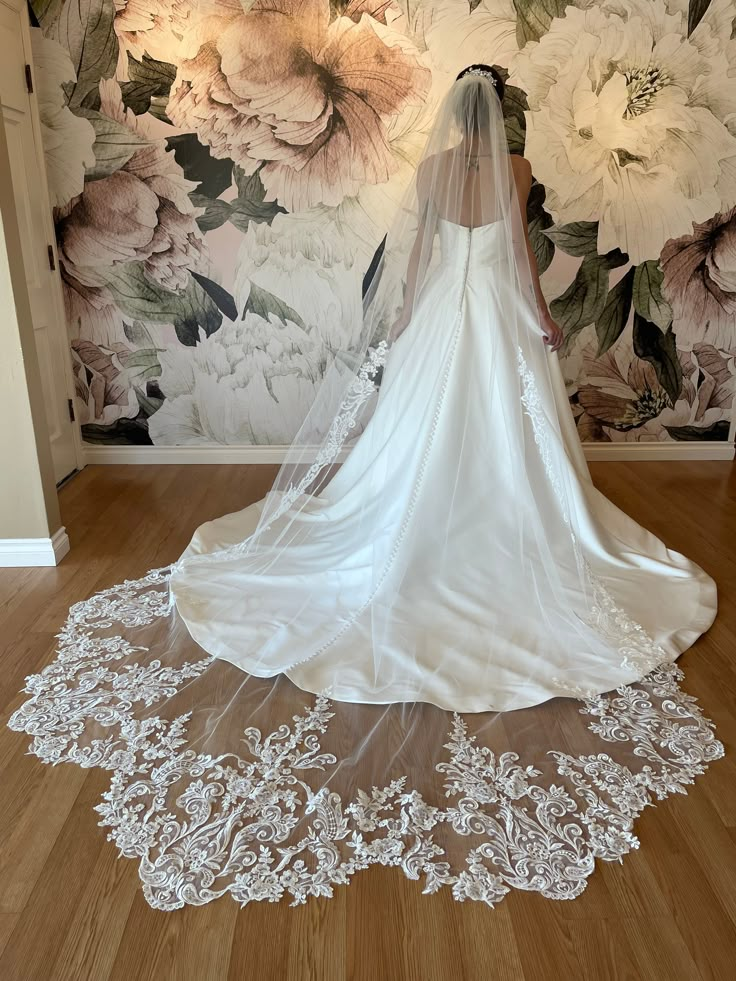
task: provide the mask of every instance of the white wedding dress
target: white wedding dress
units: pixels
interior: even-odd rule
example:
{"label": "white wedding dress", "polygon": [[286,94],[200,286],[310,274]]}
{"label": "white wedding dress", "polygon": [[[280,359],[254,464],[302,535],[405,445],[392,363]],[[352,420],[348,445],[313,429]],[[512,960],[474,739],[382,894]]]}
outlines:
{"label": "white wedding dress", "polygon": [[[323,493],[278,520],[300,526],[295,539],[264,572],[256,550],[209,563],[187,563],[187,555],[212,551],[247,539],[258,526],[260,503],[201,526],[170,583],[176,604],[194,639],[206,650],[257,676],[285,673],[299,688],[343,701],[381,703],[421,700],[463,712],[518,709],[564,694],[602,693],[642,677],[655,665],[675,658],[709,627],[716,613],[716,589],[712,579],[616,508],[591,484],[555,354],[549,354],[549,374],[538,380],[529,366],[543,349],[542,339],[530,325],[526,352],[506,335],[508,312],[523,305],[504,268],[503,221],[470,229],[446,220],[439,223],[441,261],[409,324],[393,346],[372,419]],[[569,507],[573,508],[589,589],[583,591],[569,545]],[[561,597],[535,594],[535,584],[543,584],[553,545]],[[522,412],[512,411],[522,382]],[[562,439],[557,438],[548,420],[558,421]]]}
{"label": "white wedding dress", "polygon": [[[617,861],[638,844],[633,823],[645,807],[684,789],[724,752],[711,724],[680,684],[678,657],[713,622],[716,588],[709,575],[616,509],[591,483],[557,361],[544,344],[511,176],[500,100],[484,72],[455,82],[439,112],[415,181],[386,235],[384,255],[366,278],[361,316],[346,325],[343,344],[322,366],[324,379],[266,499],[200,527],[180,560],[76,602],[58,636],[58,657],[26,681],[26,697],[8,723],[31,738],[30,751],[44,762],[103,768],[111,777],[96,812],[123,855],[137,859],[146,900],[157,909],[172,910],[230,895],[239,903],[328,896],[370,865],[395,866],[430,893],[448,887],[455,899],[497,904],[513,888],[560,900],[580,895],[598,860]],[[394,341],[386,340],[396,323],[409,323]]]}

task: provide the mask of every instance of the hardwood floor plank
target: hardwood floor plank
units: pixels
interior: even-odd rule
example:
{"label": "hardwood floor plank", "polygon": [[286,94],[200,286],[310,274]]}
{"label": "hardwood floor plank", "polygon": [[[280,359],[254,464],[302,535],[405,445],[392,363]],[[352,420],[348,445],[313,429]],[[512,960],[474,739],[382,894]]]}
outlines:
{"label": "hardwood floor plank", "polygon": [[[22,911],[15,929],[0,959],[0,977],[18,978],[24,981],[47,981],[53,977],[52,969],[102,851],[111,848],[97,824],[94,808],[105,785],[106,774],[84,771],[68,765],[48,770],[52,774],[63,775],[65,770],[71,787],[79,772],[83,781],[61,830],[51,848]],[[29,848],[27,861],[18,861],[18,874],[14,865],[9,863],[5,873],[12,879],[19,875],[13,891],[26,890],[28,875],[25,871],[26,863],[35,866],[37,860]],[[32,821],[28,827],[29,834],[35,834]],[[33,821],[43,818],[41,813]]]}
{"label": "hardwood floor plank", "polygon": [[[239,912],[237,904],[228,899],[201,907],[189,907],[169,913],[151,909],[138,888],[131,905],[113,968],[109,976],[110,981],[159,981],[163,978],[173,981],[226,981],[232,955],[234,931]],[[238,977],[244,979],[270,976],[252,973],[252,966],[247,961]],[[256,947],[259,941],[257,934],[251,936],[251,946]]]}
{"label": "hardwood floor plank", "polygon": [[[2,727],[0,738],[0,975],[4,981],[245,981],[553,981],[563,978],[584,981],[726,981],[736,952],[736,760],[719,761],[682,796],[647,810],[636,826],[643,846],[619,863],[599,863],[583,895],[573,902],[554,902],[533,894],[513,892],[494,910],[475,902],[456,903],[447,889],[429,897],[397,870],[378,867],[358,874],[349,887],[336,887],[334,899],[310,900],[303,908],[257,902],[241,909],[230,898],[169,913],[151,909],[142,896],[135,862],[119,858],[92,810],[106,786],[107,775],[64,764],[53,769],[26,755],[27,739]],[[199,523],[246,506],[268,490],[276,467],[220,466],[88,467],[61,490],[62,515],[73,549],[58,569],[0,570],[0,706],[5,715],[24,700],[18,693],[25,677],[53,659],[54,640],[70,605],[101,589],[177,559]],[[736,471],[729,463],[594,464],[594,481],[616,504],[714,574],[719,586],[719,616],[712,630],[681,658],[687,691],[698,697],[729,749],[736,743]],[[573,734],[550,712],[546,730],[562,748]]]}

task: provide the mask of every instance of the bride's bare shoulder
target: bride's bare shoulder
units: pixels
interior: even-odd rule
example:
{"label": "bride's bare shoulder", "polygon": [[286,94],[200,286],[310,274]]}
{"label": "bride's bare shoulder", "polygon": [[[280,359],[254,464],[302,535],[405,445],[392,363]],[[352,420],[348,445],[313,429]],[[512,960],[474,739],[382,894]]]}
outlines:
{"label": "bride's bare shoulder", "polygon": [[526,158],[517,154],[511,154],[510,157],[512,172],[514,180],[520,200],[525,201],[530,191],[533,179],[531,164]]}
{"label": "bride's bare shoulder", "polygon": [[530,162],[524,157],[518,154],[510,154],[510,158],[512,169],[517,179],[521,177],[522,178],[531,180],[532,174],[532,170]]}

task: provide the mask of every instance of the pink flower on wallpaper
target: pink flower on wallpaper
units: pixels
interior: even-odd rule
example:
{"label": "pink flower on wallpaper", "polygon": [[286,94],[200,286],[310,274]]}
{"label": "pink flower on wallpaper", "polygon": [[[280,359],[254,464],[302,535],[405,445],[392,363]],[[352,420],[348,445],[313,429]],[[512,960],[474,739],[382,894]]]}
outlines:
{"label": "pink flower on wallpaper", "polygon": [[585,411],[578,419],[578,430],[582,437],[605,438],[615,441],[661,441],[673,438],[695,438],[698,432],[708,433],[727,423],[736,385],[736,370],[733,357],[725,356],[710,344],[696,343],[691,351],[678,351],[682,372],[682,388],[674,406],[660,384],[653,365],[635,356],[631,340],[626,338],[598,359],[594,345],[587,346],[583,353],[583,368],[588,381],[578,388],[579,405]]}
{"label": "pink flower on wallpaper", "polygon": [[736,351],[736,207],[723,214],[715,215],[710,221],[693,225],[693,234],[672,240],[665,245],[660,260],[664,274],[663,291],[673,310],[673,324],[680,346],[685,340],[691,344],[697,340],[714,345],[721,350]]}
{"label": "pink flower on wallpaper", "polygon": [[166,289],[177,290],[187,286],[191,268],[196,269],[203,255],[203,243],[188,194],[194,185],[185,179],[182,171],[163,141],[151,137],[146,119],[123,108],[120,86],[113,79],[100,82],[101,115],[130,129],[132,138],[142,139],[126,163],[107,177],[86,182],[82,193],[56,212],[58,246],[65,284],[67,311],[70,324],[84,335],[101,343],[109,343],[115,334],[115,311],[104,287],[106,270],[116,265],[136,261],[142,262],[147,276]]}
{"label": "pink flower on wallpaper", "polygon": [[127,78],[127,53],[139,60],[146,54],[153,58],[166,62],[172,62],[176,59],[181,38],[198,4],[196,0],[115,0],[114,30],[119,42],[120,59],[118,78]]}
{"label": "pink flower on wallpaper", "polygon": [[388,46],[381,37],[379,24],[364,12],[365,4],[351,3],[351,16],[339,16],[330,23],[330,0],[257,0],[246,14],[225,0],[217,0],[214,14],[202,18],[184,37],[181,61],[168,105],[168,115],[180,128],[194,130],[216,158],[231,158],[249,175],[265,162],[260,174],[268,196],[293,212],[321,204],[335,206],[366,183],[386,182],[395,168],[385,129],[385,120],[411,104],[420,104],[429,87],[430,73],[399,46]]}
{"label": "pink flower on wallpaper", "polygon": [[83,425],[92,422],[108,426],[121,418],[134,418],[138,413],[139,407],[135,392],[116,362],[115,351],[103,349],[88,340],[78,339],[71,342],[76,396],[81,407],[80,420]]}

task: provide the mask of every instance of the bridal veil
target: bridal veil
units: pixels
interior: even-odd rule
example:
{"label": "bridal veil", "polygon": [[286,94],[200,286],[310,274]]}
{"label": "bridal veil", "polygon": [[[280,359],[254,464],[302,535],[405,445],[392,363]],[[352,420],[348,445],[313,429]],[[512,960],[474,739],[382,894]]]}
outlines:
{"label": "bridal veil", "polygon": [[679,689],[675,659],[708,627],[715,613],[715,587],[703,571],[630,520],[594,489],[578,440],[556,357],[543,342],[525,227],[504,130],[498,77],[482,69],[459,78],[443,101],[411,185],[363,281],[362,315],[346,331],[350,341],[327,362],[319,392],[264,500],[201,527],[178,562],[76,604],[61,634],[58,660],[28,682],[29,699],[10,719],[42,760],[107,768],[112,783],[97,811],[123,854],[138,859],[147,900],[162,910],[203,903],[229,892],[238,902],[327,895],[371,863],[397,866],[431,892],[447,885],[457,898],[497,903],[513,887],[561,900],[579,895],[597,859],[616,860],[637,844],[632,823],[646,805],[680,790],[723,751],[694,701]]}

